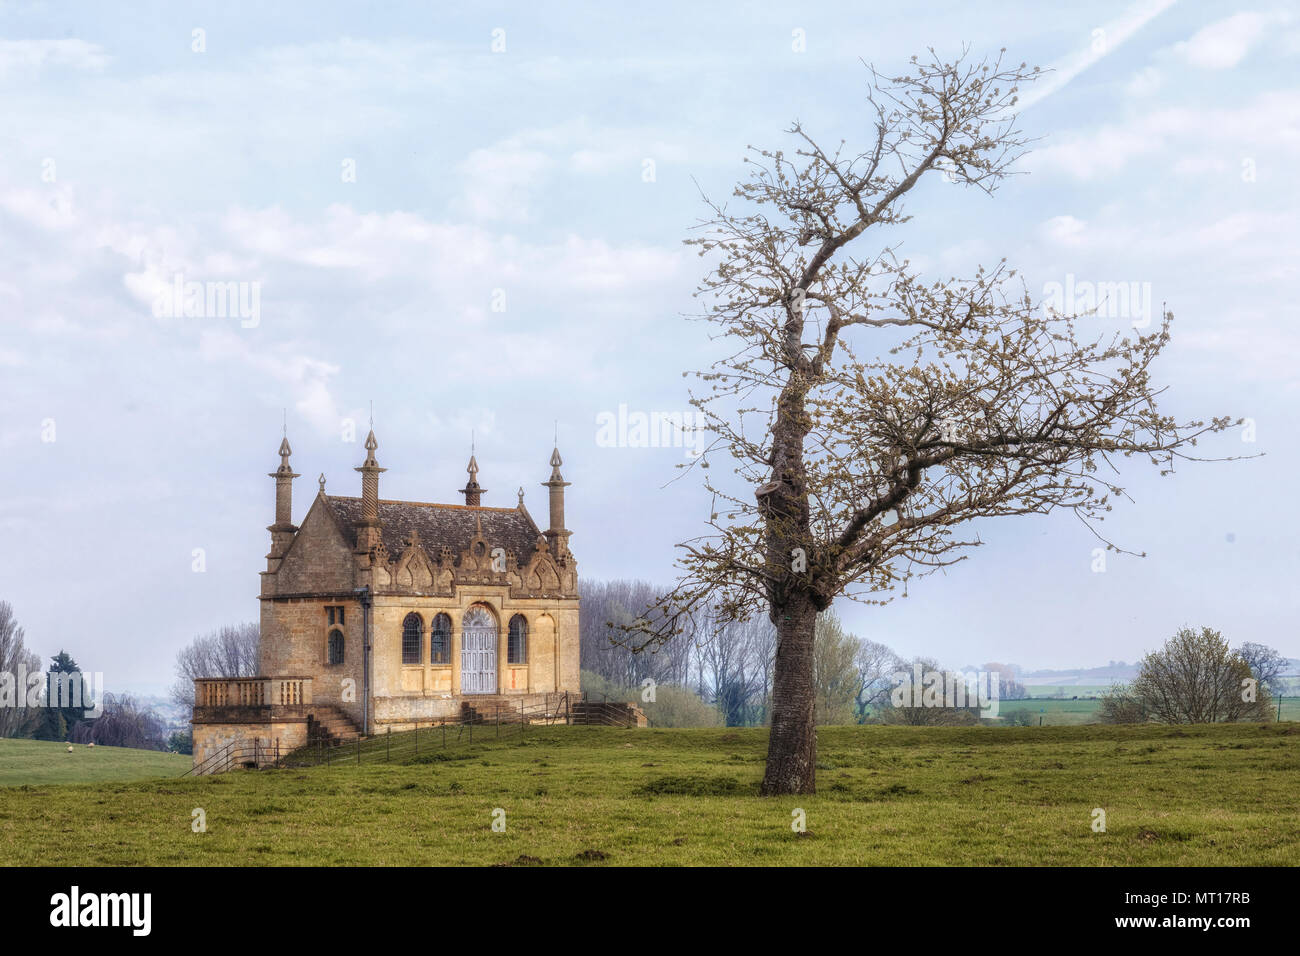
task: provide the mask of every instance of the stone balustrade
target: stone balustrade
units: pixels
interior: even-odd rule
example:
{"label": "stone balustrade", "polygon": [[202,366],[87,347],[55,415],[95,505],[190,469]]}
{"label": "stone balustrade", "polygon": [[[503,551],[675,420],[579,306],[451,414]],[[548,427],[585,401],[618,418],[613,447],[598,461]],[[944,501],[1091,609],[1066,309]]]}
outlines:
{"label": "stone balustrade", "polygon": [[241,678],[200,678],[194,680],[195,695],[194,722],[222,722],[241,715],[246,719],[263,719],[268,716],[298,716],[303,708],[312,703],[312,679],[308,677],[257,677]]}

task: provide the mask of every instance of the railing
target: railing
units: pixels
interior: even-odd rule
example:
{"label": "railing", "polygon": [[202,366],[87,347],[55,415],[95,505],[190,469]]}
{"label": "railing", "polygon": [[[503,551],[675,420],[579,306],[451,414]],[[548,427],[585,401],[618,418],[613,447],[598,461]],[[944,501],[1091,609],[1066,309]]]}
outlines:
{"label": "railing", "polygon": [[243,678],[195,678],[195,707],[243,707],[292,706],[312,703],[311,678],[287,677],[270,678],[262,677]]}
{"label": "railing", "polygon": [[278,740],[266,745],[257,739],[250,741],[245,740],[233,741],[198,764],[192,767],[180,776],[199,776],[226,772],[235,768],[259,769],[265,766],[282,766],[282,753]]}
{"label": "railing", "polygon": [[433,722],[429,726],[408,731],[387,732],[366,737],[356,734],[339,737],[318,737],[306,746],[284,756],[277,765],[291,767],[348,764],[403,762],[462,744],[493,741],[518,737],[522,742],[531,726],[569,724],[574,701],[569,693],[564,692],[515,702],[483,702],[477,708],[471,700],[465,702],[461,715]]}
{"label": "railing", "polygon": [[483,701],[477,708],[472,699],[465,701],[461,714],[412,730],[364,736],[358,733],[341,736],[323,735],[292,751],[283,750],[277,742],[269,745],[258,741],[234,741],[183,774],[200,775],[242,768],[280,768],[406,762],[460,745],[502,740],[517,736],[522,744],[530,727],[580,723],[628,727],[607,712],[610,706],[636,706],[604,696],[598,701],[563,692],[513,701]]}

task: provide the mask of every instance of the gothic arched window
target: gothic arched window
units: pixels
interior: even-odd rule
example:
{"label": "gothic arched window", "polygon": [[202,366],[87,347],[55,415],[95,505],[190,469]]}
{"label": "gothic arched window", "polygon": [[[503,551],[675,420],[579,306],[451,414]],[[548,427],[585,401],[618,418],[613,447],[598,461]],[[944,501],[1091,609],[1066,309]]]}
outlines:
{"label": "gothic arched window", "polygon": [[420,664],[423,623],[421,617],[413,612],[406,616],[403,623],[402,644],[402,664]]}
{"label": "gothic arched window", "polygon": [[446,664],[450,663],[451,619],[446,613],[440,613],[434,619],[431,626],[431,647],[430,664]]}
{"label": "gothic arched window", "polygon": [[508,664],[527,664],[527,622],[523,615],[516,614],[511,620],[509,625],[508,646]]}
{"label": "gothic arched window", "polygon": [[344,663],[344,636],[341,630],[334,629],[329,632],[328,639],[328,663],[331,665],[338,665]]}

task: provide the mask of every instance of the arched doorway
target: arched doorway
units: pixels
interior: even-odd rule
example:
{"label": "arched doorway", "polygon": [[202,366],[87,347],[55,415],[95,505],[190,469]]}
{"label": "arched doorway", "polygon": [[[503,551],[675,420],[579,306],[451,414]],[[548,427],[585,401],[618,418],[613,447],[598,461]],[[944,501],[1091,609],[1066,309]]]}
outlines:
{"label": "arched doorway", "polygon": [[497,692],[497,626],[495,618],[487,608],[481,605],[475,605],[468,610],[463,618],[461,643],[462,657],[461,691],[465,694],[491,694]]}

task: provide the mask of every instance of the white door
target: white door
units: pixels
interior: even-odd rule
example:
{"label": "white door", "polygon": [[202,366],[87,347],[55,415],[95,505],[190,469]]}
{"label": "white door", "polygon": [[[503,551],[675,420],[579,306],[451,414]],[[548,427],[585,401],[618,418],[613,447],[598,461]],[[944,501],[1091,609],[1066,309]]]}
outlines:
{"label": "white door", "polygon": [[473,607],[465,614],[462,630],[462,664],[461,691],[465,694],[492,694],[497,692],[496,666],[497,650],[497,630],[495,622],[488,611],[480,607]]}

